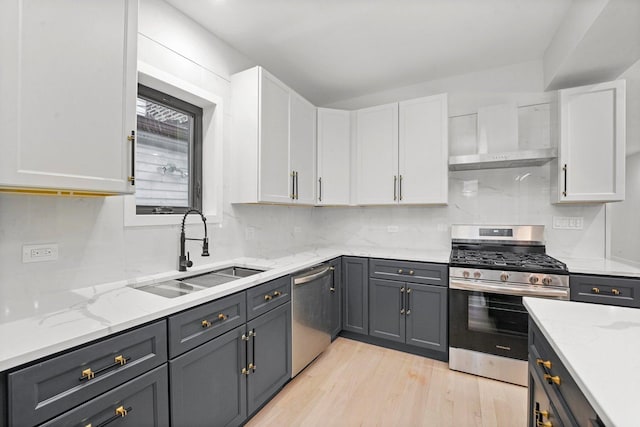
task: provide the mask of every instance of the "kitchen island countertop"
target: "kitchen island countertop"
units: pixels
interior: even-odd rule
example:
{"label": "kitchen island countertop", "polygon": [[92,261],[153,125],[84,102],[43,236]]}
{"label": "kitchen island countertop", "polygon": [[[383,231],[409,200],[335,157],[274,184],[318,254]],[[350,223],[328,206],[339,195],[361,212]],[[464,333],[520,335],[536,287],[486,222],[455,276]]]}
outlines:
{"label": "kitchen island countertop", "polygon": [[589,402],[606,426],[638,426],[637,399],[640,395],[640,318],[640,309],[537,298],[524,298],[524,304],[533,320],[538,326]]}

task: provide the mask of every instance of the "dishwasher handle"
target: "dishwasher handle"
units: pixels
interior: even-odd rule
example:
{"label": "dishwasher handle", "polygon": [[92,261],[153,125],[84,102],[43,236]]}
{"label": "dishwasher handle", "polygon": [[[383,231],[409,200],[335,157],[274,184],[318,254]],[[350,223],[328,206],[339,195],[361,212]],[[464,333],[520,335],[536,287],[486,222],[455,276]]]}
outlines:
{"label": "dishwasher handle", "polygon": [[298,276],[293,279],[293,285],[301,285],[315,280],[327,274],[333,270],[333,267],[327,266],[318,272],[314,272],[311,274],[306,275]]}

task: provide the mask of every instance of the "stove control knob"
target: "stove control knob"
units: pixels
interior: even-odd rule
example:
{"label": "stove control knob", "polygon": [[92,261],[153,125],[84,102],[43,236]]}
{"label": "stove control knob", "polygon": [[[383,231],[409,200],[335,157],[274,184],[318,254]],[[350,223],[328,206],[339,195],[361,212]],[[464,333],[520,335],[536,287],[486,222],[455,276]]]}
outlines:
{"label": "stove control knob", "polygon": [[508,280],[509,276],[509,274],[503,272],[500,276],[500,280],[504,282],[506,282]]}
{"label": "stove control knob", "polygon": [[473,275],[475,279],[479,279],[481,277],[481,273],[479,271],[475,271]]}
{"label": "stove control knob", "polygon": [[544,276],[542,280],[543,285],[550,285],[552,282],[552,278],[548,276]]}
{"label": "stove control knob", "polygon": [[532,284],[538,284],[539,280],[539,277],[534,275],[532,275],[531,277],[530,275],[529,282]]}
{"label": "stove control knob", "polygon": [[463,270],[463,277],[465,278],[469,278],[470,274],[469,272],[465,270],[464,272]]}

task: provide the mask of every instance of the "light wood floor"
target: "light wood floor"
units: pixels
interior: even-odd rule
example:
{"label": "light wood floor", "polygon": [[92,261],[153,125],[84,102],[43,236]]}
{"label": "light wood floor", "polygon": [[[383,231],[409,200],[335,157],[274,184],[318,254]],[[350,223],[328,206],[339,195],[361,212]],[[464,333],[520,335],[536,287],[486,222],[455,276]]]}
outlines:
{"label": "light wood floor", "polygon": [[249,427],[270,426],[459,426],[526,426],[527,410],[527,388],[449,370],[446,363],[338,337],[321,356],[294,379],[248,423]]}

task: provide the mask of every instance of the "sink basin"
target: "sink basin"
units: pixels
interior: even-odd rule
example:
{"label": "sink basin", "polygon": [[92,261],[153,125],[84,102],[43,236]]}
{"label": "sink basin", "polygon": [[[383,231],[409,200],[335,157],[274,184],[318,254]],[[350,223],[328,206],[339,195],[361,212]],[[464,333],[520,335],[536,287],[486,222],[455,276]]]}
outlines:
{"label": "sink basin", "polygon": [[247,268],[239,266],[231,266],[225,268],[206,273],[179,279],[173,279],[158,283],[151,284],[136,288],[137,289],[157,295],[169,298],[177,297],[220,285],[226,283],[263,272],[264,270]]}
{"label": "sink basin", "polygon": [[237,266],[231,266],[223,269],[217,270],[211,273],[233,276],[236,277],[248,277],[252,275],[260,273],[266,271],[258,269],[253,269]]}

